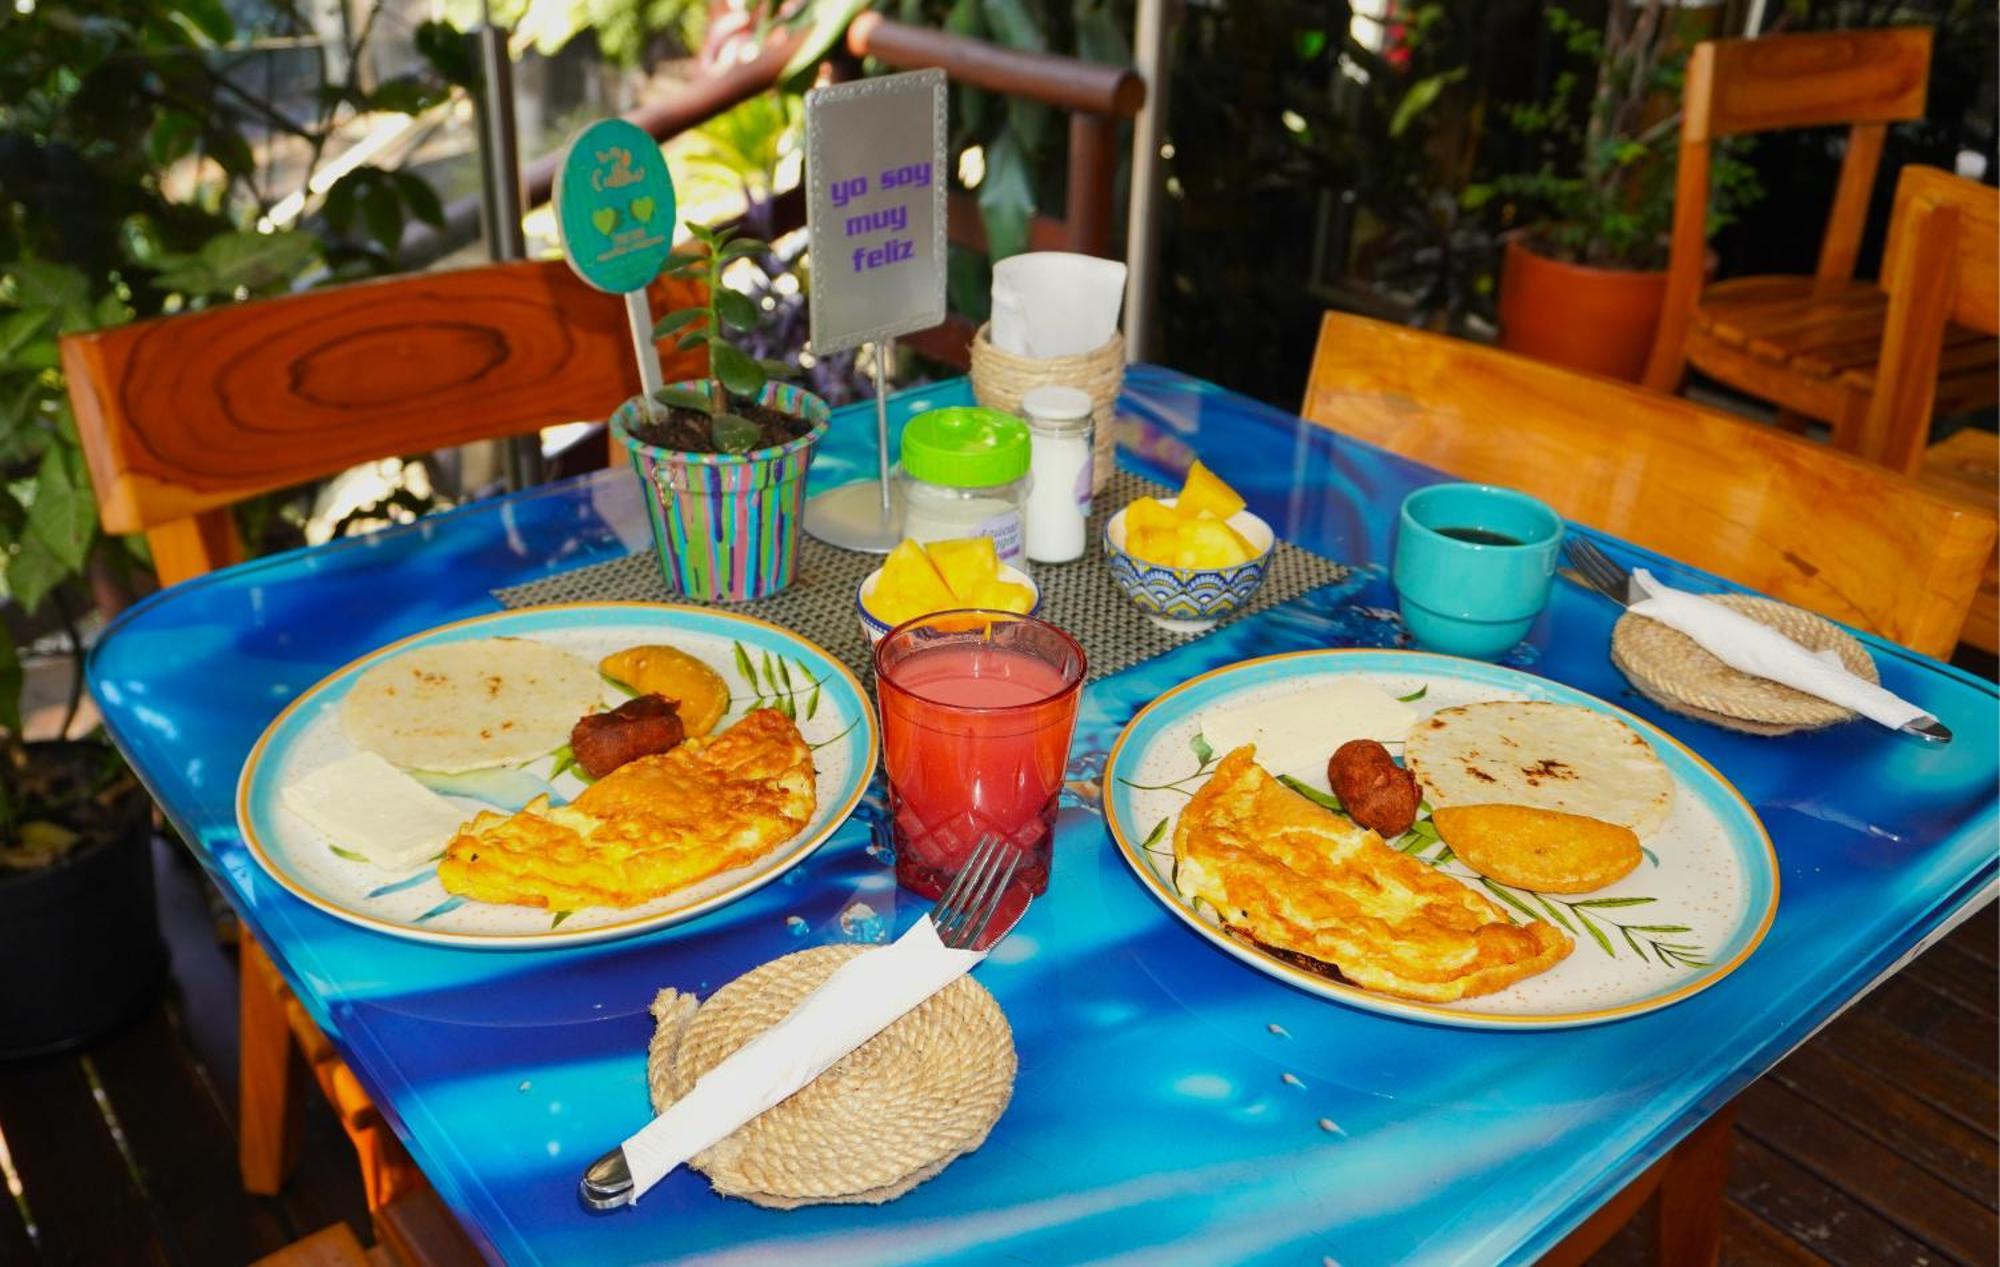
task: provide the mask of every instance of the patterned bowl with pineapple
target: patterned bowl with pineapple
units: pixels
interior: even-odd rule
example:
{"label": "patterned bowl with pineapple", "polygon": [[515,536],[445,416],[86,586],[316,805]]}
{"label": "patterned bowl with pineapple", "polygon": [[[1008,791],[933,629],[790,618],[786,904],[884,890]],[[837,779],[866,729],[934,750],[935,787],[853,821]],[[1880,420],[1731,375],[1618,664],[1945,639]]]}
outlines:
{"label": "patterned bowl with pineapple", "polygon": [[1039,612],[1041,600],[1038,588],[1025,572],[999,561],[993,539],[981,537],[921,543],[905,540],[892,551],[882,566],[865,577],[857,589],[856,612],[870,645],[879,642],[895,625],[938,611],[966,608],[1001,610],[1033,615]]}
{"label": "patterned bowl with pineapple", "polygon": [[1247,510],[1240,496],[1197,460],[1177,498],[1138,497],[1104,525],[1104,549],[1112,575],[1126,595],[1159,628],[1182,636],[1204,632],[1249,602],[1263,582],[1275,544],[1275,533],[1265,521]]}

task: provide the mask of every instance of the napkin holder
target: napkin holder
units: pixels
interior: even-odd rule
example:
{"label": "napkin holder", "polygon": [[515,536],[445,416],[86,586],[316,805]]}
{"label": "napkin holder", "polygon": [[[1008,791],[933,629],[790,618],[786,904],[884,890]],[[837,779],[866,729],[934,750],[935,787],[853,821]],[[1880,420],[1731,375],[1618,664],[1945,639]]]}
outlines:
{"label": "napkin holder", "polygon": [[1124,341],[1120,333],[1089,353],[1040,359],[1005,352],[991,341],[989,323],[980,326],[971,345],[971,381],[979,404],[1019,415],[1022,397],[1036,387],[1053,384],[1073,387],[1087,392],[1093,404],[1094,447],[1093,460],[1093,493],[1101,492],[1113,468],[1115,403],[1123,384],[1126,361]]}

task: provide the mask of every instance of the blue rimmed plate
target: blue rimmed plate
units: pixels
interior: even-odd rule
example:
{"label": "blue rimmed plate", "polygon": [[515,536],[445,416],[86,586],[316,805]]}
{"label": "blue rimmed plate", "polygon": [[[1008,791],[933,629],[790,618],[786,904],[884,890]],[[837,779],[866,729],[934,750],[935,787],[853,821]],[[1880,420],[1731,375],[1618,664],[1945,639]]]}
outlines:
{"label": "blue rimmed plate", "polygon": [[[707,608],[645,603],[591,603],[539,607],[489,615],[445,625],[390,645],[350,663],[306,691],[272,722],[255,745],[238,781],[237,823],[249,850],[266,872],[292,894],[338,918],[394,936],[440,944],[505,949],[594,942],[656,929],[701,915],[757,889],[803,860],[849,816],[875,771],[878,744],[873,710],[858,681],[838,660],[811,642],[753,617]],[[643,643],[669,643],[705,661],[725,678],[733,697],[721,728],[760,704],[787,706],[814,752],[818,808],[806,829],[756,862],[641,906],[554,912],[537,908],[468,901],[445,892],[432,865],[405,874],[386,871],[345,852],[283,807],[281,791],[291,780],[354,751],[338,722],[338,706],[360,673],[388,658],[421,646],[490,637],[520,637],[547,643],[596,662],[612,652]],[[420,778],[472,814],[484,808],[508,813],[544,792],[563,802],[582,790],[583,782],[553,753],[519,767]]]}
{"label": "blue rimmed plate", "polygon": [[[1753,953],[1775,916],[1779,888],[1775,854],[1760,821],[1739,793],[1698,755],[1644,720],[1583,692],[1515,670],[1475,661],[1406,651],[1326,650],[1248,660],[1190,680],[1149,703],[1128,723],[1112,750],[1104,781],[1107,819],[1120,851],[1143,883],[1169,910],[1220,949],[1265,973],[1316,994],[1376,1012],[1446,1024],[1486,1028],[1569,1027],[1637,1015],[1683,1000],[1723,979]],[[1499,886],[1498,896],[1518,922],[1534,917],[1562,926],[1577,942],[1571,954],[1554,968],[1496,993],[1445,1006],[1397,999],[1310,972],[1226,935],[1207,912],[1198,912],[1172,885],[1172,825],[1188,797],[1217,757],[1201,735],[1202,717],[1221,709],[1255,708],[1333,678],[1358,678],[1411,703],[1420,715],[1481,701],[1530,699],[1577,705],[1614,716],[1640,732],[1674,777],[1674,797],[1667,823],[1642,840],[1647,855],[1636,870],[1610,887],[1586,894],[1540,895]],[[1479,887],[1478,876],[1449,859],[1444,870]],[[1428,861],[1444,851],[1408,839],[1414,853]]]}

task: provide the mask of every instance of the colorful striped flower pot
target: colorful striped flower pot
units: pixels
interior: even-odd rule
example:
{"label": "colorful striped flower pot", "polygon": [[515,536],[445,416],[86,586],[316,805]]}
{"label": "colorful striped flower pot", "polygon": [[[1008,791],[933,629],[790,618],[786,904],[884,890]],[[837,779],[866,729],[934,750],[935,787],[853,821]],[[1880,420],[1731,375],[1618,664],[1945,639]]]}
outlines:
{"label": "colorful striped flower pot", "polygon": [[[790,443],[740,454],[692,453],[659,448],[633,438],[626,425],[639,419],[645,402],[635,397],[619,407],[612,420],[612,432],[625,447],[643,489],[657,553],[670,591],[697,601],[742,602],[774,594],[790,584],[796,563],[807,486],[806,471],[828,426],[829,408],[820,397],[788,384],[769,383],[759,398],[762,405],[812,421],[813,429]],[[678,385],[705,391],[706,383],[694,381]]]}

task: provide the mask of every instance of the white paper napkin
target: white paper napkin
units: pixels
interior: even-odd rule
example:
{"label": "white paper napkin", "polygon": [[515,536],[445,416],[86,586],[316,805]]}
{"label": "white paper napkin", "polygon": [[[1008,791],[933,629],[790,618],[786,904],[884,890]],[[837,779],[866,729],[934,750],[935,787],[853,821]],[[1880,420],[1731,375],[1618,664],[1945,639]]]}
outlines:
{"label": "white paper napkin", "polygon": [[1687,635],[1732,668],[1785,685],[1850,709],[1886,727],[1897,729],[1928,714],[1883,688],[1847,671],[1836,656],[1820,656],[1770,627],[1700,596],[1671,588],[1640,567],[1631,574],[1639,591],[1648,597],[1630,605],[1630,612],[1654,619]]}
{"label": "white paper napkin", "polygon": [[840,966],[781,1022],[746,1043],[700,1079],[689,1092],[622,1145],[632,1182],[632,1203],[674,1169],[813,1081],[821,1072],[982,961],[986,952],[954,950],[942,945],[931,919],[925,916],[893,944],[857,956]]}
{"label": "white paper napkin", "polygon": [[990,338],[1000,350],[1019,356],[1041,359],[1090,353],[1110,340],[1117,329],[1127,271],[1125,263],[1069,252],[1031,252],[1009,257],[994,265]]}

